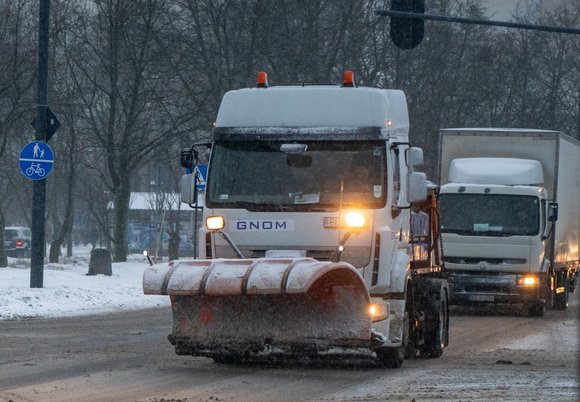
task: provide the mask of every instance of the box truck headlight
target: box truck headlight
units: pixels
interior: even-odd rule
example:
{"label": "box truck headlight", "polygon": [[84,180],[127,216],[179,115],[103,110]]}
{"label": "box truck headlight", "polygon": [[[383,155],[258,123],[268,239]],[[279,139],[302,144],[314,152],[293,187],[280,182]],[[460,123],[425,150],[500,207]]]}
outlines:
{"label": "box truck headlight", "polygon": [[538,286],[539,284],[539,279],[537,276],[533,275],[523,275],[525,276],[520,276],[518,279],[518,285],[527,286]]}
{"label": "box truck headlight", "polygon": [[225,220],[223,216],[210,216],[206,218],[206,226],[209,230],[214,231],[220,230],[224,228],[225,226]]}
{"label": "box truck headlight", "polygon": [[368,313],[371,318],[372,322],[376,322],[384,320],[388,318],[389,314],[389,306],[387,302],[379,298],[371,298],[371,302],[368,307]]}
{"label": "box truck headlight", "polygon": [[366,222],[365,216],[361,213],[356,211],[350,211],[345,217],[345,222],[347,227],[353,229],[362,228],[365,226]]}

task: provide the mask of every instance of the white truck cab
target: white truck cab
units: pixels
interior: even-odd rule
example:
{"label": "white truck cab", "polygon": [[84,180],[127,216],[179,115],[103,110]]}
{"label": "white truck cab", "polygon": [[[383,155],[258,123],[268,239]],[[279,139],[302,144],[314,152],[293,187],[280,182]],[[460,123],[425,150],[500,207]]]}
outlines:
{"label": "white truck cab", "polygon": [[543,315],[545,305],[563,309],[567,307],[568,293],[575,291],[577,270],[580,263],[579,251],[580,241],[580,189],[578,179],[580,172],[580,147],[577,141],[558,132],[545,130],[485,128],[441,129],[440,146],[440,170],[441,186],[439,195],[442,238],[445,254],[445,267],[451,274],[449,279],[453,304],[502,303],[524,304],[531,315]]}
{"label": "white truck cab", "polygon": [[[200,260],[179,262],[165,269],[151,268],[145,275],[145,293],[171,295],[175,326],[170,338],[178,354],[210,356],[219,361],[241,358],[249,355],[346,354],[368,355],[394,368],[419,351],[425,356],[439,358],[448,342],[448,288],[442,272],[434,189],[428,189],[425,173],[415,171],[423,162],[422,150],[408,145],[409,123],[405,95],[398,90],[355,87],[352,73],[346,72],[342,86],[310,85],[268,87],[265,74],[259,74],[258,87],[227,92],[220,106],[213,134],[203,210],[206,225],[200,230]],[[182,165],[193,172],[182,177],[182,200],[193,205],[196,200],[194,151],[182,155]],[[421,227],[421,233],[412,232],[411,207],[414,215],[428,217],[412,226]]]}

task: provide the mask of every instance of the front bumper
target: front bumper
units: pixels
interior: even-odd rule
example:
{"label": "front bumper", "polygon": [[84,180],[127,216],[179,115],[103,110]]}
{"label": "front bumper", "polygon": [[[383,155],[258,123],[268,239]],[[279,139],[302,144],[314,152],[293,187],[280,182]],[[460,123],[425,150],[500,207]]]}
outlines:
{"label": "front bumper", "polygon": [[540,291],[540,285],[519,285],[517,281],[519,275],[513,274],[488,274],[452,273],[448,280],[450,286],[451,296],[451,304],[459,305],[463,305],[485,303],[510,304],[529,304],[539,302],[543,302]]}

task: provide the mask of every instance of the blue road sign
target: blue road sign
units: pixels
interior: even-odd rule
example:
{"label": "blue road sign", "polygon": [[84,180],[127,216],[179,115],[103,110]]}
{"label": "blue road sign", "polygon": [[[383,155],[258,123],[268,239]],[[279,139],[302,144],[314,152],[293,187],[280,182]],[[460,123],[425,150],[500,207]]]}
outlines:
{"label": "blue road sign", "polygon": [[19,161],[19,166],[22,173],[25,177],[31,180],[41,180],[46,178],[52,170],[54,162],[53,152],[49,145],[40,141],[33,141],[24,146],[20,154]]}
{"label": "blue road sign", "polygon": [[196,168],[199,173],[198,177],[198,181],[196,184],[196,188],[199,190],[204,190],[206,186],[206,185],[208,166],[207,164],[200,164],[196,166]]}

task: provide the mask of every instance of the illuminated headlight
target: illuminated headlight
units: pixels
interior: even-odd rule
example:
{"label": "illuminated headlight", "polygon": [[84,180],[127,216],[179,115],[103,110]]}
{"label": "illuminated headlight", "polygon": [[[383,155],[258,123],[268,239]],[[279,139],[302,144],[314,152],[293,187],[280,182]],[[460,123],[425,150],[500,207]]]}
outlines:
{"label": "illuminated headlight", "polygon": [[225,226],[225,221],[223,216],[211,216],[206,218],[206,227],[210,230],[220,230],[224,228]]}
{"label": "illuminated headlight", "polygon": [[353,211],[348,213],[345,217],[345,223],[347,227],[352,228],[362,228],[364,227],[366,223],[365,216],[359,212],[355,211]]}
{"label": "illuminated headlight", "polygon": [[388,318],[389,314],[389,306],[387,302],[379,298],[371,298],[371,302],[368,307],[368,313],[371,318],[372,322],[376,322],[384,320]]}
{"label": "illuminated headlight", "polygon": [[537,276],[533,275],[524,275],[526,276],[522,276],[518,277],[518,285],[527,286],[538,286],[539,284],[539,279]]}

